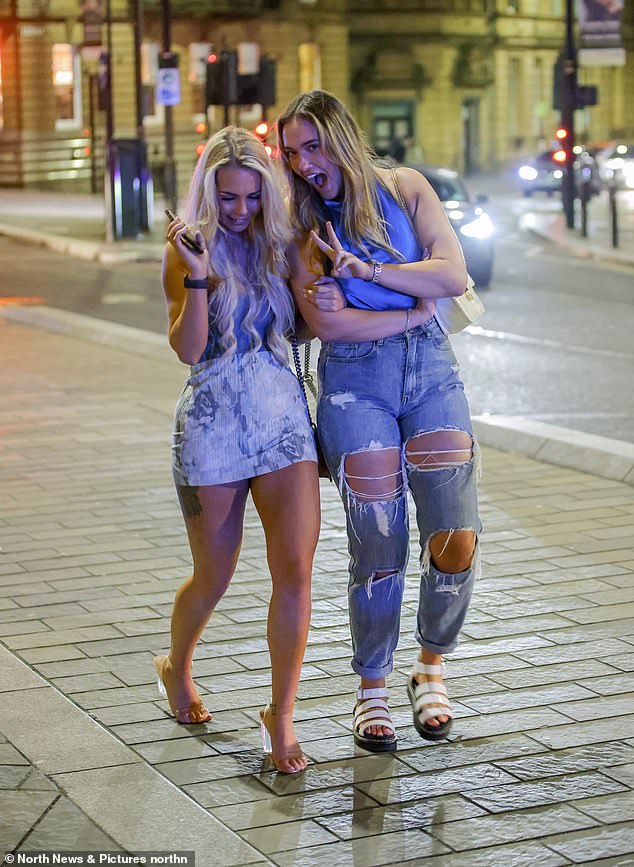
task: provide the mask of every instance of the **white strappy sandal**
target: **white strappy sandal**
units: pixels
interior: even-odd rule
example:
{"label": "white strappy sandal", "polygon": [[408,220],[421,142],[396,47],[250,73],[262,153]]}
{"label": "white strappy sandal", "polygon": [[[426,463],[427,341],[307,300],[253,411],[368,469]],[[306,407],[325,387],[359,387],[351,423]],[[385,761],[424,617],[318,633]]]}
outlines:
{"label": "white strappy sandal", "polygon": [[[415,675],[421,674],[425,675],[444,676],[445,672],[444,663],[440,665],[428,665],[417,660],[414,665],[408,683],[407,689],[413,711],[413,723],[420,736],[424,739],[432,741],[442,740],[448,736],[451,730],[453,713],[448,701],[447,687],[442,683],[426,680],[421,683],[416,682]],[[426,721],[439,716],[447,716],[448,720],[435,726],[429,726]]]}
{"label": "white strappy sandal", "polygon": [[[364,749],[373,752],[388,752],[395,751],[397,747],[397,740],[395,729],[387,703],[388,691],[384,686],[380,688],[359,688],[357,692],[357,702],[353,714],[353,731],[355,743]],[[380,726],[390,728],[392,735],[382,735],[366,734],[366,730],[372,726]]]}

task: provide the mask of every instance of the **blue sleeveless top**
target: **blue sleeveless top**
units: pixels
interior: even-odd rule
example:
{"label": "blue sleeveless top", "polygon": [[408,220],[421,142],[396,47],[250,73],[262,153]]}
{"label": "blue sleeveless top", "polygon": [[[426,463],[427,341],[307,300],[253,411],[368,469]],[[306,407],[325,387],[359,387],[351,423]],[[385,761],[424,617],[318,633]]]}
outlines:
{"label": "blue sleeveless top", "polygon": [[[249,308],[249,299],[245,292],[239,298],[234,314],[234,333],[237,343],[236,354],[243,354],[253,349],[253,340],[252,335],[245,331],[243,326],[245,317]],[[224,355],[225,349],[220,342],[220,337],[215,320],[215,311],[212,306],[212,299],[210,298],[208,306],[208,319],[209,327],[207,344],[199,362],[205,362]],[[266,340],[266,333],[273,317],[269,307],[263,299],[258,314],[253,324],[262,342],[257,351],[269,349]]]}
{"label": "blue sleeveless top", "polygon": [[[336,278],[350,306],[358,308],[374,310],[410,309],[415,307],[417,299],[413,297],[359,278]],[[408,218],[394,198],[382,184],[377,181],[377,190],[391,245],[403,254],[405,262],[416,262],[424,258],[424,252]],[[345,236],[341,221],[341,201],[325,201],[333,227],[344,249],[364,260],[368,258],[367,254],[359,249]],[[384,263],[399,263],[387,250],[368,243],[367,247],[370,254],[369,258]]]}
{"label": "blue sleeveless top", "polygon": [[[226,236],[227,251],[242,272],[242,283],[254,287],[261,286],[252,245],[248,238],[228,232]],[[237,342],[235,354],[240,355],[253,350],[253,336],[244,329],[244,321],[249,309],[249,296],[246,290],[239,295],[234,315],[233,332]],[[218,358],[224,354],[225,349],[221,343],[216,320],[216,311],[212,294],[208,300],[208,341],[199,363]],[[257,351],[269,349],[266,340],[266,333],[272,321],[273,316],[266,299],[262,297],[257,315],[252,325],[262,342]]]}

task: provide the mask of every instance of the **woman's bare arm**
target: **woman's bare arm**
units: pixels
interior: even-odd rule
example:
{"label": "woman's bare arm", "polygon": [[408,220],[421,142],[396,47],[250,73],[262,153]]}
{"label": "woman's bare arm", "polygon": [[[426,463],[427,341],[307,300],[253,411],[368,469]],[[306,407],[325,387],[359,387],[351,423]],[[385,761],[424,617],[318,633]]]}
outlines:
{"label": "woman's bare arm", "polygon": [[[384,264],[379,282],[381,286],[418,298],[435,299],[463,294],[467,284],[467,272],[461,247],[442,205],[430,184],[418,171],[407,168],[398,168],[397,172],[400,187],[420,243],[430,254],[430,258],[410,263],[394,263]],[[360,259],[352,253],[344,251],[332,229],[328,225],[328,242],[313,235],[313,240],[333,262],[333,277],[355,277],[369,282],[372,278],[374,269],[372,263]],[[384,180],[390,190],[393,186],[391,177],[386,171]]]}
{"label": "woman's bare arm", "polygon": [[167,301],[168,315],[168,331],[169,343],[181,361],[187,364],[195,364],[200,360],[208,339],[208,293],[206,289],[188,289],[184,287],[184,277],[188,274],[194,279],[205,279],[208,273],[209,263],[207,250],[201,255],[194,253],[183,245],[174,235],[175,240],[167,244],[164,252],[162,268],[162,282]]}
{"label": "woman's bare arm", "polygon": [[358,342],[385,338],[401,333],[408,327],[419,325],[430,318],[429,309],[423,306],[408,310],[373,311],[347,307],[334,312],[321,310],[309,300],[308,294],[312,291],[318,280],[325,286],[323,271],[316,270],[310,255],[310,237],[292,244],[287,253],[291,271],[291,285],[296,302],[302,316],[309,327],[316,336],[323,341],[345,341]]}

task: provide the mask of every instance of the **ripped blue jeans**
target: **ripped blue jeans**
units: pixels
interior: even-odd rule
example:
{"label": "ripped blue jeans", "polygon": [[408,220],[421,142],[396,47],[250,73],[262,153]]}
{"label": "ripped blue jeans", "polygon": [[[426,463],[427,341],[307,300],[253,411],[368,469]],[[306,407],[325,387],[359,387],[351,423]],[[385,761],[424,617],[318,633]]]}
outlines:
{"label": "ripped blue jeans", "polygon": [[[321,444],[333,478],[337,481],[346,512],[349,553],[349,612],[353,649],[352,669],[365,678],[381,678],[392,672],[394,651],[398,642],[405,575],[409,554],[408,488],[415,502],[421,552],[421,576],[416,638],[421,646],[442,655],[455,648],[471,597],[479,561],[477,544],[468,570],[456,573],[443,573],[436,568],[430,553],[430,540],[436,533],[464,530],[481,533],[476,486],[479,455],[457,362],[447,337],[434,319],[406,333],[376,341],[353,343],[333,342],[323,344],[319,361],[319,395],[317,419]],[[346,459],[360,452],[398,449],[396,469],[386,484],[390,491],[383,498],[367,497],[352,489]],[[420,442],[420,435],[462,431],[469,446],[454,457],[445,453],[446,461],[415,462],[410,444]]]}

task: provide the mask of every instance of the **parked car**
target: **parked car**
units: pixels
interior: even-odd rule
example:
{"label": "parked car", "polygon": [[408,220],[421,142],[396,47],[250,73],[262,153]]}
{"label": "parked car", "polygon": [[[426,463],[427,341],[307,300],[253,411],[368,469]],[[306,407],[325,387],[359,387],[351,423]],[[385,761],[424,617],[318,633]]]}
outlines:
{"label": "parked car", "polygon": [[[549,197],[560,191],[564,172],[564,166],[560,158],[563,152],[561,148],[554,148],[540,153],[520,166],[518,170],[518,175],[523,195],[529,197],[538,192],[545,192]],[[579,195],[582,183],[586,182],[590,183],[590,195],[596,195],[600,191],[601,185],[598,168],[595,158],[587,151],[580,147],[575,149],[574,171],[575,175],[575,195]]]}
{"label": "parked car", "polygon": [[410,166],[421,173],[429,182],[441,201],[462,246],[468,271],[477,286],[483,288],[488,286],[492,278],[494,259],[494,224],[482,206],[487,200],[487,196],[482,194],[471,196],[463,181],[457,172],[446,168],[423,165],[415,165]]}

